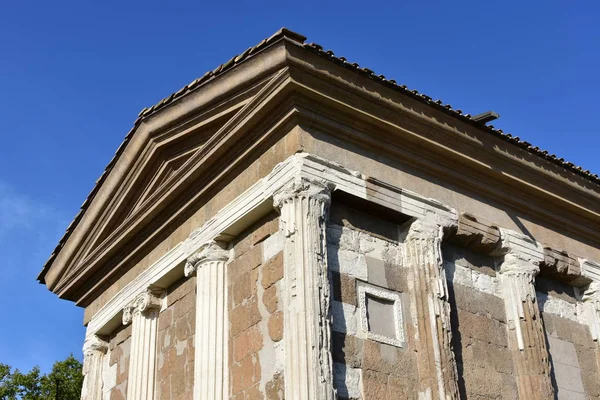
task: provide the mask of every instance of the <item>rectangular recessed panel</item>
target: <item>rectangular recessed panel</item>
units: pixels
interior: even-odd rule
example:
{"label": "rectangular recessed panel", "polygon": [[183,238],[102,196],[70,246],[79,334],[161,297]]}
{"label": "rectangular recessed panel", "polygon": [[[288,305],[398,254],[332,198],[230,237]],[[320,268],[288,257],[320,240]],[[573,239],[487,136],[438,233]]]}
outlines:
{"label": "rectangular recessed panel", "polygon": [[394,301],[378,298],[367,293],[366,299],[367,319],[370,332],[386,337],[394,339],[397,339],[396,334],[394,305]]}

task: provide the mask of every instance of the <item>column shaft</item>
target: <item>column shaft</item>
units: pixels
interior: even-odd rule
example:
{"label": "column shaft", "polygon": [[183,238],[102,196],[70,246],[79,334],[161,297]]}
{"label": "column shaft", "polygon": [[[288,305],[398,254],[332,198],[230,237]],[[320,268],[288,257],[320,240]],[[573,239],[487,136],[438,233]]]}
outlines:
{"label": "column shaft", "polygon": [[127,390],[127,400],[152,400],[155,396],[156,372],[156,353],[158,318],[160,306],[160,300],[155,292],[148,291],[139,295],[130,306],[126,307],[124,311],[123,320],[124,324],[132,323],[132,330],[130,360],[128,375]]}
{"label": "column shaft", "polygon": [[81,398],[83,400],[102,400],[102,387],[103,389],[102,372],[104,357],[108,348],[108,344],[94,335],[85,341],[83,349],[84,356],[83,369],[84,381]]}
{"label": "column shaft", "polygon": [[412,224],[404,245],[405,265],[410,266],[413,276],[413,289],[411,293],[416,310],[417,332],[417,350],[420,390],[421,396],[428,398],[438,398],[442,400],[459,398],[457,379],[456,361],[452,347],[452,338],[450,316],[450,305],[448,301],[448,292],[441,251],[441,244],[443,236],[443,226],[428,225],[418,220]]}
{"label": "column shaft", "polygon": [[220,400],[229,399],[228,332],[227,285],[227,262],[230,257],[230,252],[225,250],[213,241],[203,246],[199,252],[188,259],[185,270],[186,276],[196,273],[197,278],[195,350],[194,371],[194,400]]}
{"label": "column shaft", "polygon": [[275,206],[281,209],[280,226],[285,237],[284,250],[284,280],[285,284],[284,299],[285,398],[289,400],[326,400],[334,398],[332,371],[329,308],[330,299],[328,274],[326,260],[325,226],[330,198],[329,190],[319,183],[306,180],[296,180],[275,196]]}
{"label": "column shaft", "polygon": [[531,238],[512,231],[501,229],[501,241],[499,254],[504,256],[499,272],[503,290],[509,335],[508,342],[513,358],[518,389],[520,398],[529,400],[554,398],[554,389],[552,385],[550,364],[543,323],[536,296],[535,283],[535,278],[539,272],[539,264],[543,259],[543,248]]}

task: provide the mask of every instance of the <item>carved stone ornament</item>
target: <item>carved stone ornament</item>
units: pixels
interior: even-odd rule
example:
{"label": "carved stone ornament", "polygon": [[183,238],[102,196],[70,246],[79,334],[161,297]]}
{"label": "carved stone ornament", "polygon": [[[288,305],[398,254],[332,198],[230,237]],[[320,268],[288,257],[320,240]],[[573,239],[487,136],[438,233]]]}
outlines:
{"label": "carved stone ornament", "polygon": [[300,177],[291,182],[274,195],[274,206],[280,209],[280,228],[285,237],[284,248],[284,280],[287,290],[282,294],[284,307],[287,313],[284,319],[284,337],[285,359],[284,371],[286,377],[285,398],[289,400],[334,400],[332,363],[330,347],[329,292],[330,283],[328,279],[325,237],[325,224],[331,198],[329,188],[320,182]]}
{"label": "carved stone ornament", "polygon": [[160,309],[162,302],[161,300],[162,290],[148,289],[137,296],[130,305],[126,306],[123,310],[123,314],[122,321],[125,326],[131,323],[133,316],[138,313],[142,314],[150,310]]}
{"label": "carved stone ornament", "polygon": [[584,292],[582,299],[584,303],[587,316],[587,320],[593,340],[600,344],[600,282],[596,281],[593,281]]}
{"label": "carved stone ornament", "polygon": [[[452,224],[452,220],[445,226],[418,219],[411,224],[403,245],[404,265],[409,266],[413,285],[411,292],[413,304],[426,313],[427,317],[419,318],[416,325],[418,338],[418,362],[423,371],[420,377],[420,393],[429,393],[433,397],[443,399],[459,399],[456,362],[452,346],[451,313],[447,284],[442,255],[441,246],[445,231]],[[428,332],[431,337],[425,338]],[[434,217],[429,219],[435,221]],[[435,362],[431,363],[432,358]]]}
{"label": "carved stone ornament", "polygon": [[191,277],[204,262],[219,261],[228,261],[231,255],[231,251],[223,249],[226,246],[216,241],[212,240],[202,245],[199,251],[188,257],[184,269],[184,273],[186,277]]}
{"label": "carved stone ornament", "polygon": [[85,339],[83,347],[83,351],[84,357],[98,353],[105,354],[108,349],[108,343],[104,340],[100,339],[98,336],[94,335]]}
{"label": "carved stone ornament", "polygon": [[500,228],[501,236],[501,241],[495,255],[504,257],[499,269],[507,319],[507,326],[510,333],[509,338],[509,347],[513,356],[516,376],[520,398],[533,399],[543,399],[554,398],[554,390],[550,375],[551,367],[540,310],[537,301],[535,286],[535,279],[540,270],[540,265],[544,260],[544,253],[543,246],[534,239],[520,233]]}

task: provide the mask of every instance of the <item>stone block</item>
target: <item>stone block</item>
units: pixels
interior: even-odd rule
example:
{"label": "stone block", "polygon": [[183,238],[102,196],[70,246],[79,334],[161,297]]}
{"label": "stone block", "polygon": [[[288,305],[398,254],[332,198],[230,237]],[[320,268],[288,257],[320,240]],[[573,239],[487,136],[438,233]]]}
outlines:
{"label": "stone block", "polygon": [[[397,354],[392,357],[389,354],[390,351],[397,352],[397,348],[388,345],[385,349],[388,353],[384,359],[382,353],[382,348],[379,343],[369,340],[365,340],[363,344],[362,360],[361,367],[368,370],[380,372],[386,374],[391,374],[396,370],[397,366],[396,367]],[[391,358],[394,361],[390,362]]]}
{"label": "stone block", "polygon": [[233,337],[233,360],[237,362],[243,359],[252,353],[258,352],[263,346],[263,337],[258,325],[255,325]]}
{"label": "stone block", "polygon": [[158,331],[161,331],[165,329],[171,325],[173,321],[173,309],[171,308],[166,308],[166,309],[162,311],[159,315],[158,322]]}
{"label": "stone block", "polygon": [[265,289],[269,287],[279,280],[283,278],[283,252],[279,252],[272,258],[265,262],[262,269],[262,285]]}
{"label": "stone block", "polygon": [[403,293],[407,293],[408,289],[407,274],[406,269],[402,269],[402,267],[396,263],[386,261],[384,266],[385,270],[385,277],[387,284],[387,288],[393,291]]}
{"label": "stone block", "polygon": [[252,354],[235,364],[231,368],[231,377],[232,381],[231,385],[232,389],[232,394],[236,394],[252,386],[260,381],[261,377],[261,368],[259,359],[257,354]]}
{"label": "stone block", "polygon": [[273,377],[273,379],[266,383],[265,388],[265,394],[267,400],[279,400],[284,398],[285,389],[283,375],[277,372]]}
{"label": "stone block", "polygon": [[455,307],[471,313],[486,316],[503,323],[506,323],[506,318],[505,307],[503,299],[487,293],[482,292],[474,288],[465,286],[455,283],[454,283],[448,287],[454,298]]}
{"label": "stone block", "polygon": [[170,286],[167,291],[167,307],[169,307],[179,300],[183,297],[190,293],[195,292],[196,286],[196,280],[195,276],[188,278],[182,278],[177,281]]}
{"label": "stone block", "polygon": [[331,334],[332,346],[332,359],[337,362],[342,363],[354,368],[360,367],[362,363],[362,358],[363,340],[356,337],[333,331]]}
{"label": "stone block", "polygon": [[228,265],[229,282],[234,282],[242,275],[261,265],[262,261],[262,246],[258,245],[251,248],[243,254],[239,255],[235,253],[236,256],[232,262]]}
{"label": "stone block", "polygon": [[442,246],[442,252],[444,261],[451,263],[454,263],[486,275],[492,276],[496,276],[495,263],[494,258],[488,255],[477,253],[469,249],[455,246],[448,242],[444,242]]}
{"label": "stone block", "polygon": [[332,292],[332,296],[334,300],[357,306],[356,280],[354,278],[347,275],[332,271],[331,274]]}
{"label": "stone block", "polygon": [[459,309],[457,310],[459,325],[459,329],[464,341],[466,337],[471,337],[487,343],[492,343],[498,346],[507,347],[508,343],[507,338],[506,325],[486,316],[476,314]]}
{"label": "stone block", "polygon": [[398,228],[395,222],[389,221],[361,211],[338,202],[333,202],[330,211],[330,221],[335,224],[363,232],[375,237],[392,241],[398,241]]}
{"label": "stone block", "polygon": [[251,277],[252,275],[251,271],[247,271],[242,274],[233,284],[232,290],[233,305],[236,306],[242,303],[246,299],[252,296],[253,292],[253,284],[257,283],[252,281]]}
{"label": "stone block", "polygon": [[230,335],[235,336],[261,320],[261,316],[258,307],[257,296],[253,296],[245,303],[239,305],[232,310],[230,314]]}
{"label": "stone block", "polygon": [[256,384],[245,390],[245,400],[262,400],[265,398],[264,397],[261,391],[260,392],[259,384]]}
{"label": "stone block", "polygon": [[160,382],[157,388],[158,396],[160,400],[171,400],[171,375],[164,377]]}
{"label": "stone block", "polygon": [[268,323],[268,329],[270,337],[273,342],[278,342],[282,340],[283,336],[283,313],[280,311],[273,313],[269,318]]}
{"label": "stone block", "polygon": [[388,285],[385,268],[385,263],[382,259],[374,257],[369,256],[365,256],[365,260],[367,265],[367,270],[368,282],[381,287],[388,288]]}
{"label": "stone block", "polygon": [[374,370],[363,369],[362,379],[363,381],[363,387],[364,393],[368,393],[368,400],[387,400],[387,389],[388,375]]}
{"label": "stone block", "polygon": [[463,343],[463,359],[478,367],[493,370],[500,373],[509,374],[513,374],[513,361],[511,352],[508,348],[485,342],[485,341],[474,339],[467,343]]}
{"label": "stone block", "polygon": [[176,320],[186,315],[189,311],[195,310],[196,302],[196,297],[194,293],[189,293],[179,299],[173,306],[174,312],[173,318]]}
{"label": "stone block", "polygon": [[251,237],[251,244],[254,246],[263,241],[273,234],[279,231],[279,221],[278,214],[273,211],[273,212],[264,217],[259,221],[260,225],[252,232]]}
{"label": "stone block", "polygon": [[278,303],[279,301],[277,291],[277,285],[273,285],[268,288],[264,290],[262,300],[267,310],[270,314],[274,313],[278,308]]}

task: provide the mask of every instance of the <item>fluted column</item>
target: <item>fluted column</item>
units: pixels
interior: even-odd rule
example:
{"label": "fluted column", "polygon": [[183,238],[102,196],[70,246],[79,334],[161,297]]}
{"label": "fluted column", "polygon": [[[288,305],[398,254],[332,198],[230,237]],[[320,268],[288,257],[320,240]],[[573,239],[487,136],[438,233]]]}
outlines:
{"label": "fluted column", "polygon": [[600,281],[592,281],[583,294],[583,302],[587,320],[592,338],[600,346]]}
{"label": "fluted column", "polygon": [[226,262],[230,259],[230,251],[224,250],[215,240],[203,245],[200,251],[188,258],[185,268],[185,275],[189,277],[196,272],[197,279],[195,348],[194,373],[194,400],[218,400],[229,399],[228,339],[227,284]]}
{"label": "fluted column", "polygon": [[419,375],[420,395],[424,398],[437,398],[441,400],[459,399],[456,362],[452,346],[452,339],[450,313],[450,305],[448,299],[448,291],[441,250],[441,245],[444,233],[444,226],[426,223],[417,219],[411,226],[404,242],[404,264],[411,269],[413,286],[411,294],[416,311],[417,333],[417,355]]}
{"label": "fluted column", "polygon": [[584,307],[585,319],[590,329],[590,332],[593,340],[600,346],[600,263],[593,262],[585,259],[580,259],[580,266],[583,276],[591,280],[591,283],[582,291],[582,299]]}
{"label": "fluted column", "polygon": [[520,399],[554,399],[554,390],[551,379],[551,369],[543,324],[536,296],[535,279],[540,270],[539,265],[544,259],[542,246],[534,240],[517,232],[501,229],[501,243],[494,255],[504,256],[499,271],[501,280],[509,333],[509,347],[512,353]]}
{"label": "fluted column", "polygon": [[85,340],[83,348],[84,359],[83,362],[83,371],[84,379],[81,397],[82,400],[102,400],[102,387],[103,389],[102,374],[103,360],[108,348],[108,343],[94,335]]}
{"label": "fluted column", "polygon": [[136,297],[132,303],[123,309],[123,324],[132,324],[132,334],[127,389],[127,400],[153,400],[155,395],[156,363],[157,325],[159,312],[161,304],[160,292],[149,289]]}
{"label": "fluted column", "polygon": [[285,236],[284,249],[284,274],[285,290],[283,294],[284,313],[285,379],[285,399],[290,400],[326,400],[334,398],[330,344],[330,329],[329,306],[330,299],[325,237],[325,226],[331,197],[328,188],[319,182],[298,178],[278,192],[274,197],[274,206],[280,209],[280,228]]}

